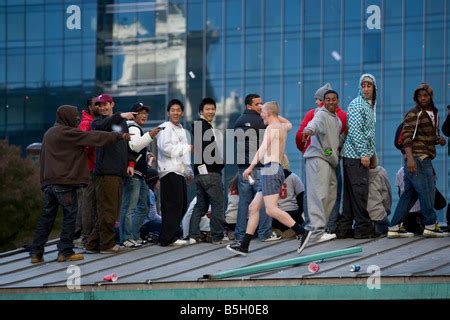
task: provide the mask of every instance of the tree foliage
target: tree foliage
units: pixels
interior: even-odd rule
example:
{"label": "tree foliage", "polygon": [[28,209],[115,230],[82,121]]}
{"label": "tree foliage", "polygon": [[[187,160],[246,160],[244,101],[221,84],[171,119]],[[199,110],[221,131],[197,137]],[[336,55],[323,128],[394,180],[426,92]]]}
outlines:
{"label": "tree foliage", "polygon": [[13,249],[17,235],[25,230],[34,230],[36,221],[40,214],[43,204],[43,194],[40,189],[39,180],[39,172],[38,164],[33,162],[31,159],[21,157],[19,148],[8,144],[7,140],[0,140],[0,240],[0,250]]}

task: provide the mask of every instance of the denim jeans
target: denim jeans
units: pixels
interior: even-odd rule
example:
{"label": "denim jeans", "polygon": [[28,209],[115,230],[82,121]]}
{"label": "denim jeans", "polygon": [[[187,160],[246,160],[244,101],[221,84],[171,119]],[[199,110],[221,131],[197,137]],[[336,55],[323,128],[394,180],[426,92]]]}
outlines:
{"label": "denim jeans", "polygon": [[[245,169],[239,168],[238,179],[239,202],[235,232],[235,236],[236,240],[242,240],[245,234],[248,217],[248,209],[251,202],[258,191],[259,190],[261,174],[260,168],[255,168],[252,173],[252,177],[256,182],[251,186],[248,181],[244,179],[242,175]],[[272,232],[272,218],[267,215],[264,207],[259,211],[260,217],[258,228],[258,239],[263,240],[269,238]]]}
{"label": "denim jeans", "polygon": [[44,248],[54,224],[59,206],[60,204],[63,209],[63,221],[61,230],[60,239],[57,245],[58,249],[59,255],[69,256],[74,254],[73,247],[76,220],[78,208],[77,199],[77,188],[69,185],[49,185],[44,190],[45,198],[45,202],[42,214],[38,221],[30,253],[33,256],[43,256],[44,252]]}
{"label": "denim jeans", "polygon": [[405,170],[404,181],[405,189],[399,200],[393,217],[392,217],[390,225],[395,226],[404,221],[408,213],[411,202],[415,201],[417,193],[418,194],[420,206],[422,214],[422,221],[425,226],[431,225],[436,223],[436,213],[434,209],[435,193],[435,178],[431,159],[420,160],[419,158],[415,158],[416,166],[416,173],[412,174],[407,170],[406,159],[405,160]]}
{"label": "denim jeans", "polygon": [[193,210],[189,225],[189,237],[192,238],[197,239],[201,237],[200,230],[200,223],[201,219],[208,211],[209,206],[211,203],[211,210],[210,229],[213,242],[221,240],[224,236],[225,215],[224,212],[224,195],[223,197],[224,189],[221,174],[212,172],[204,175],[200,174],[195,176],[195,182],[197,190],[196,194],[197,196],[197,201]]}
{"label": "denim jeans", "polygon": [[149,192],[147,184],[145,182],[144,178],[137,175],[125,179],[122,201],[122,205],[120,213],[120,239],[121,243],[129,239],[136,240],[140,239],[140,228],[143,224],[149,208],[148,200]]}

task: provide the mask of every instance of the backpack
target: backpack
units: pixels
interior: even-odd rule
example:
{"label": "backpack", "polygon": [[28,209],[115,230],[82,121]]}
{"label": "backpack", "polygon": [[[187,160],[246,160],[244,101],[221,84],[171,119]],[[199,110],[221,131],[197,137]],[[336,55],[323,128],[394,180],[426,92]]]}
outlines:
{"label": "backpack", "polygon": [[[397,128],[395,133],[394,144],[397,149],[402,150],[403,148],[403,127],[404,121],[402,121]],[[417,132],[419,121],[420,116],[422,113],[422,109],[417,115],[416,123],[414,133],[412,139],[413,141],[415,137]]]}

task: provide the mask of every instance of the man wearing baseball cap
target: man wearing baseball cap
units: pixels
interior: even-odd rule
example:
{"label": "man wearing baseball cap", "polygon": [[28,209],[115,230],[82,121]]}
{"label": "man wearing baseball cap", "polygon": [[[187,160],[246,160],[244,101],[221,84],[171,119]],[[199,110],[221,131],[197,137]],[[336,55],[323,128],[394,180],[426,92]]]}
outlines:
{"label": "man wearing baseball cap", "polygon": [[[98,216],[94,229],[90,235],[86,247],[86,253],[116,253],[120,251],[121,247],[116,245],[114,227],[115,223],[119,216],[122,198],[123,179],[127,176],[127,168],[130,162],[135,161],[135,157],[128,150],[128,143],[125,141],[119,141],[107,146],[96,148],[96,156],[95,171],[97,186],[97,192]],[[93,130],[112,132],[129,132],[126,120],[130,120],[134,119],[134,112],[119,113],[121,112],[112,113],[115,104],[111,96],[107,94],[101,94],[97,98],[100,116],[95,118],[92,123]]]}
{"label": "man wearing baseball cap", "polygon": [[121,211],[120,212],[120,242],[126,247],[136,247],[141,246],[142,242],[139,231],[144,221],[148,211],[148,204],[149,190],[145,181],[147,174],[147,162],[146,158],[147,152],[147,148],[155,136],[160,132],[161,128],[157,127],[150,131],[144,133],[142,126],[147,122],[150,108],[142,102],[138,102],[133,105],[130,111],[134,113],[134,119],[127,122],[128,128],[132,138],[129,143],[129,147],[135,154],[137,160],[135,166],[129,169],[129,175],[125,180]]}

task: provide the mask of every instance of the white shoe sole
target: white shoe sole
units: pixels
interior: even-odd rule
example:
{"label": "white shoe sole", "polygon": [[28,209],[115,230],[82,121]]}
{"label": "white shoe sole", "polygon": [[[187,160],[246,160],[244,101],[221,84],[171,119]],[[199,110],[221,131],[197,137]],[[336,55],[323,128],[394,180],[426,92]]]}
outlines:
{"label": "white shoe sole", "polygon": [[227,244],[226,249],[236,254],[244,256],[247,256],[247,253],[239,251],[236,250],[230,247],[230,245],[228,245]]}
{"label": "white shoe sole", "polygon": [[311,236],[312,232],[308,231],[307,237],[306,238],[302,245],[297,249],[297,253],[300,254],[304,249],[308,243]]}

